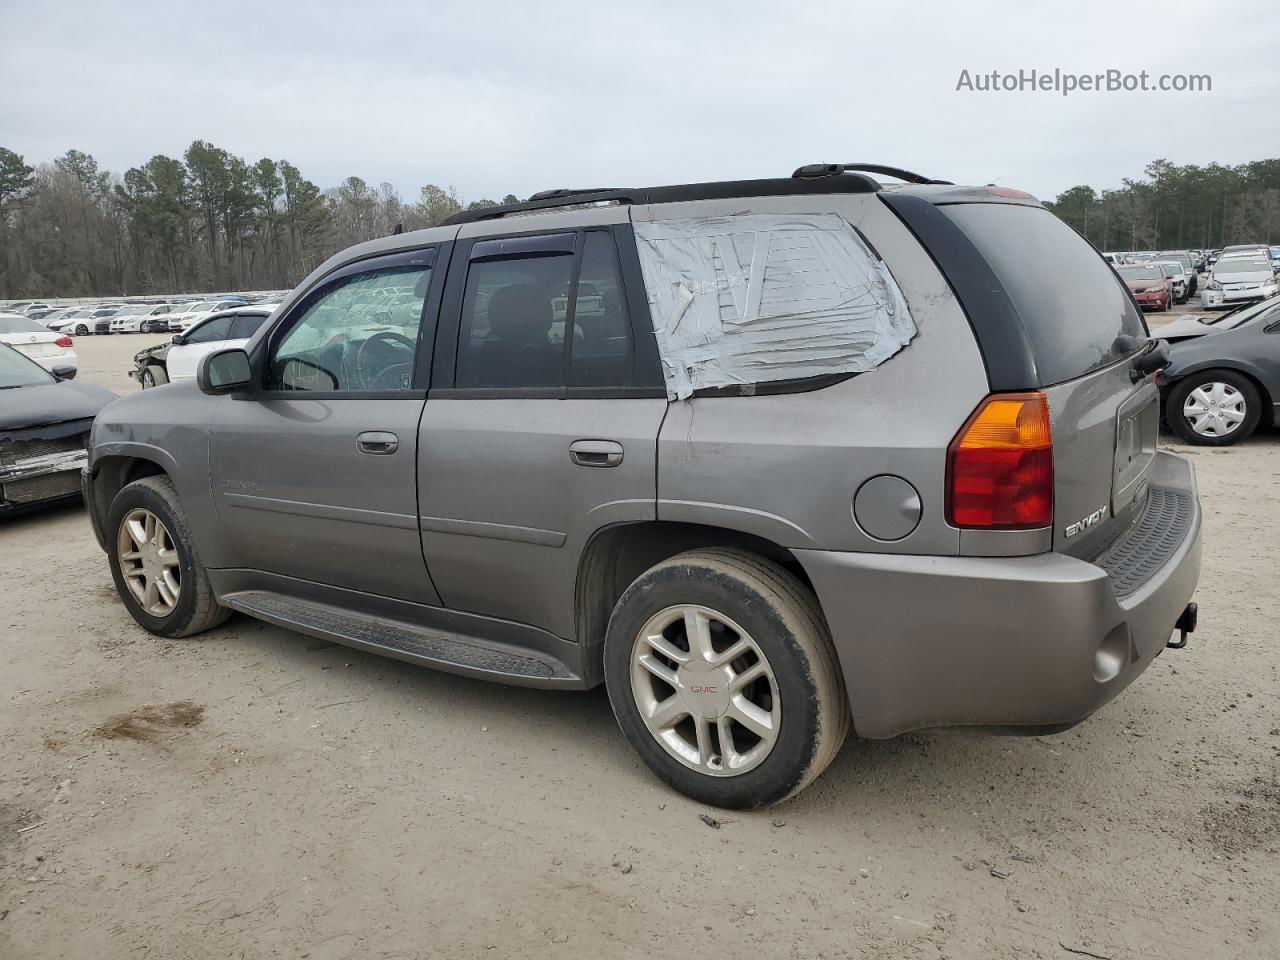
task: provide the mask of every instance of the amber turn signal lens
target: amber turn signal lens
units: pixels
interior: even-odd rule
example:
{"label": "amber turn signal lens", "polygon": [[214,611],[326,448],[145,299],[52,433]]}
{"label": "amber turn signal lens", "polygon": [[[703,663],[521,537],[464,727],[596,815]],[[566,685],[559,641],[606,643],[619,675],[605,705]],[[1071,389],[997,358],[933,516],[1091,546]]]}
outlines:
{"label": "amber turn signal lens", "polygon": [[1034,529],[1052,524],[1053,502],[1053,453],[1051,420],[1046,396],[1040,391],[1023,393],[995,394],[984,399],[948,448],[947,519],[953,526],[975,529]]}

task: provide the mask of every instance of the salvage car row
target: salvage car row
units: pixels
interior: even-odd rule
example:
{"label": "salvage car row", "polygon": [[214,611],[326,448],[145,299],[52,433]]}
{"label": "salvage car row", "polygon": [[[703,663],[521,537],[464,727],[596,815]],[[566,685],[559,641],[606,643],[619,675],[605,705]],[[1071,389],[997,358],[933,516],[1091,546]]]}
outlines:
{"label": "salvage car row", "polygon": [[[1185,303],[1199,292],[1202,309],[1219,309],[1259,300],[1280,293],[1280,248],[1257,244],[1239,244],[1206,253],[1198,250],[1132,253],[1108,253],[1104,255],[1124,280],[1142,308],[1166,312],[1174,303]],[[1208,270],[1206,282],[1200,287],[1199,274],[1201,270]]]}
{"label": "salvage car row", "polygon": [[152,298],[127,302],[108,302],[59,306],[37,301],[19,301],[0,307],[0,312],[28,317],[57,332],[77,336],[96,334],[128,333],[184,332],[201,319],[217,311],[232,307],[279,299],[286,291],[261,294],[226,294],[202,298]]}

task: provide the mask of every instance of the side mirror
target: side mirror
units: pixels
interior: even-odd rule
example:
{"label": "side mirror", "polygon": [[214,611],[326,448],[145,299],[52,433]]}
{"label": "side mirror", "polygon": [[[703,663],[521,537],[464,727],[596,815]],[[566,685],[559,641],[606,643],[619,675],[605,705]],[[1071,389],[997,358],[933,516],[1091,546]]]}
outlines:
{"label": "side mirror", "polygon": [[229,393],[248,387],[252,379],[252,369],[248,355],[243,349],[230,348],[217,351],[203,357],[198,364],[196,377],[198,388],[206,394],[217,395]]}
{"label": "side mirror", "polygon": [[1143,378],[1167,368],[1171,361],[1168,343],[1163,340],[1150,341],[1145,351],[1137,357],[1133,365],[1133,370],[1138,378]]}
{"label": "side mirror", "polygon": [[51,371],[52,374],[58,381],[71,380],[75,379],[78,371],[76,366],[54,366]]}
{"label": "side mirror", "polygon": [[175,345],[180,345],[185,342],[182,334],[175,334],[171,339],[171,343]]}
{"label": "side mirror", "polygon": [[337,377],[330,371],[310,361],[301,358],[293,357],[285,360],[278,370],[278,376],[273,379],[286,389],[305,391],[335,391],[338,386]]}

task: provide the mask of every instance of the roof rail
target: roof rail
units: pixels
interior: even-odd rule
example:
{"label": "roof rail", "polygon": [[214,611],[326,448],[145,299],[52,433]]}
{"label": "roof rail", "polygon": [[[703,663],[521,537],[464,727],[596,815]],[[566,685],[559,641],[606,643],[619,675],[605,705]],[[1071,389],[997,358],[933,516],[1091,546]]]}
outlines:
{"label": "roof rail", "polygon": [[543,191],[522,202],[461,211],[445,220],[442,225],[456,225],[500,218],[514,214],[593,204],[645,204],[748,197],[843,193],[873,193],[881,190],[881,186],[872,178],[855,172],[839,178],[783,178],[712,182],[639,188],[563,189]]}
{"label": "roof rail", "polygon": [[951,181],[932,179],[907,170],[886,165],[859,163],[850,163],[846,164],[810,164],[799,167],[793,172],[792,177],[802,179],[812,179],[838,175],[848,172],[870,173],[893,177],[914,184],[953,185]]}
{"label": "roof rail", "polygon": [[577,195],[614,192],[622,188],[583,188],[571,189],[561,188],[540,191],[531,195],[527,201],[536,201],[565,198]]}

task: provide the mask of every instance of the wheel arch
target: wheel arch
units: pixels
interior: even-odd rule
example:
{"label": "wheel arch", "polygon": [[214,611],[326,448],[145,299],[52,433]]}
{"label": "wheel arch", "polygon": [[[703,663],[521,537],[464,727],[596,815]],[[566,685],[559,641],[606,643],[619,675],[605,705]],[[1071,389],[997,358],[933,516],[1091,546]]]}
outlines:
{"label": "wheel arch", "polygon": [[601,528],[594,533],[579,557],[575,590],[575,635],[582,648],[581,662],[585,679],[593,685],[603,680],[603,645],[610,617],[619,598],[633,581],[652,566],[685,551],[710,547],[737,547],[773,560],[795,575],[808,589],[814,590],[809,577],[791,550],[763,537],[733,529],[685,522],[651,520],[615,524]]}
{"label": "wheel arch", "polygon": [[105,527],[108,512],[113,501],[120,490],[129,483],[148,476],[163,475],[172,477],[175,464],[167,463],[168,455],[158,450],[144,449],[112,452],[95,458],[86,488],[86,506],[91,515],[91,522],[100,544],[106,550]]}

